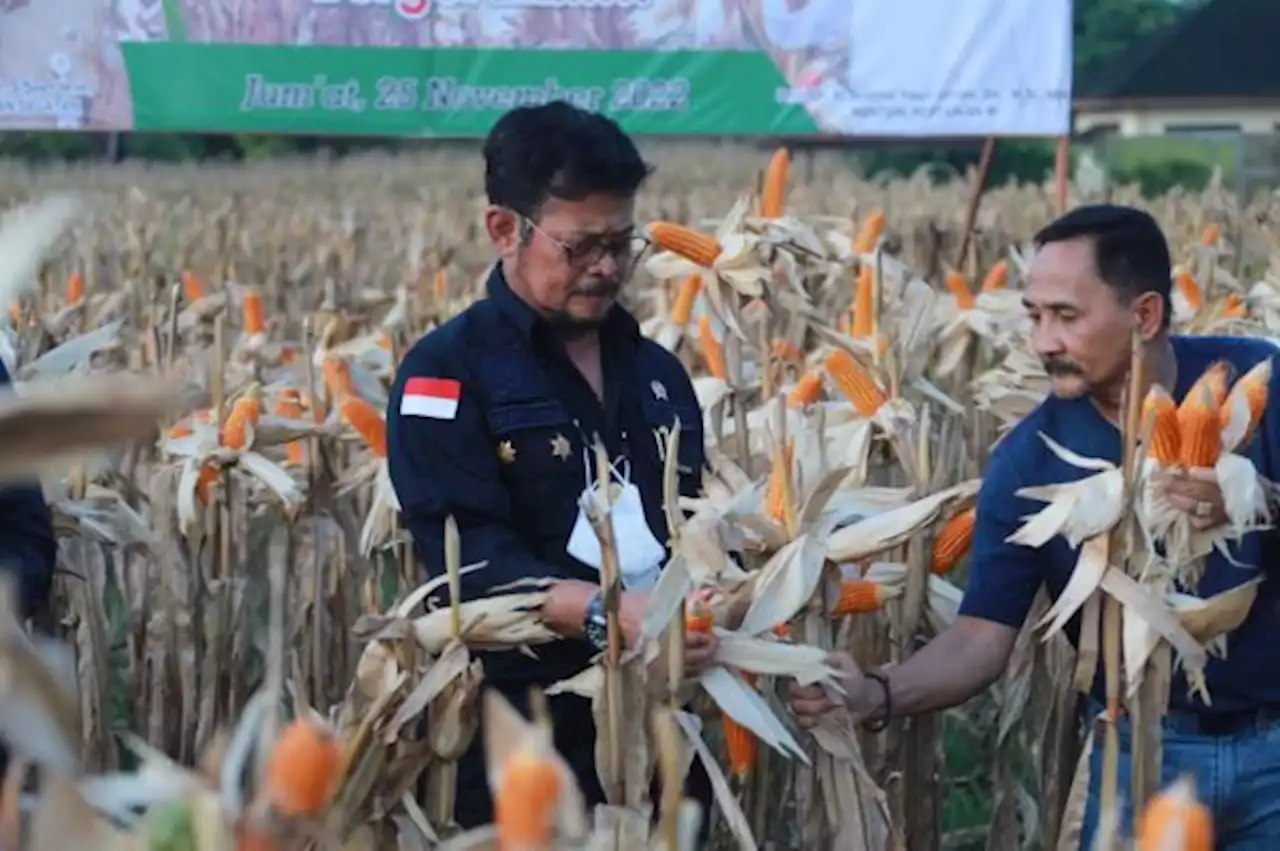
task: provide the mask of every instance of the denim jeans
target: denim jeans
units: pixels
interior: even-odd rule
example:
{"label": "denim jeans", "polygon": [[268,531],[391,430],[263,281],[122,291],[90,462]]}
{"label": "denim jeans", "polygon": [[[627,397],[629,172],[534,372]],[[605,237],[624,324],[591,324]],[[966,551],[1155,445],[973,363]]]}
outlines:
{"label": "denim jeans", "polygon": [[[1280,713],[1246,719],[1207,732],[1196,715],[1171,711],[1163,722],[1162,787],[1184,773],[1194,775],[1198,798],[1210,807],[1214,819],[1215,851],[1277,851],[1280,847]],[[1105,737],[1099,728],[1091,757],[1089,792],[1081,837],[1081,851],[1089,851],[1097,825]],[[1121,798],[1121,835],[1133,835],[1130,760],[1130,727],[1126,716],[1118,724],[1120,755],[1117,787]],[[1102,709],[1098,704],[1087,702],[1090,724]]]}

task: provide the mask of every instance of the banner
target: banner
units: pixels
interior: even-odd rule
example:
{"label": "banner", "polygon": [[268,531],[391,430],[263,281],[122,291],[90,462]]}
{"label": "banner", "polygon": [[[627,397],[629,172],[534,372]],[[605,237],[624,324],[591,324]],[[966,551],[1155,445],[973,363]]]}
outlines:
{"label": "banner", "polygon": [[291,0],[0,0],[0,129],[348,134],[430,137],[481,137],[501,113],[517,105],[564,99],[615,117],[628,131],[645,134],[905,137],[910,136],[1061,135],[1069,126],[1072,50],[1070,0]]}

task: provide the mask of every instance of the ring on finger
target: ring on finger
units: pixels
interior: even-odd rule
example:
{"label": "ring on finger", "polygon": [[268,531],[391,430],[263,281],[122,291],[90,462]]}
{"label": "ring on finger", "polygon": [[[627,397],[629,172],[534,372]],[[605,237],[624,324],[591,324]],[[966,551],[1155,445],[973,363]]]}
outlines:
{"label": "ring on finger", "polygon": [[1201,500],[1196,503],[1195,510],[1195,515],[1200,518],[1207,518],[1210,514],[1212,510],[1212,505],[1207,501]]}

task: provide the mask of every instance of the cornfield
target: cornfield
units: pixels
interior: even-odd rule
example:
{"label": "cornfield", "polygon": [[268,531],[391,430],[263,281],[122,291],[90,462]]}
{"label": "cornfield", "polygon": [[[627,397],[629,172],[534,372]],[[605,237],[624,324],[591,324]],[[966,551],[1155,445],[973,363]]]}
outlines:
{"label": "cornfield", "polygon": [[[989,448],[1047,392],[1018,296],[1032,232],[1056,214],[1051,186],[1027,185],[989,190],[965,239],[969,180],[859,180],[834,156],[800,164],[730,148],[662,147],[637,212],[656,243],[625,295],[647,333],[686,361],[705,412],[710,464],[698,500],[667,499],[673,549],[646,618],[642,648],[608,651],[599,663],[549,690],[594,699],[605,804],[588,813],[537,712],[528,720],[482,689],[484,673],[472,650],[542,645],[555,637],[537,618],[542,582],[460,605],[448,594],[469,564],[423,585],[386,472],[384,409],[398,357],[414,339],[476,299],[492,259],[478,216],[484,202],[478,153],[449,153],[199,167],[0,168],[6,224],[0,293],[11,301],[0,344],[18,391],[0,415],[29,429],[0,447],[5,475],[40,474],[61,543],[53,616],[30,641],[9,635],[0,726],[15,755],[0,803],[0,847],[35,849],[687,848],[699,819],[710,819],[717,848],[1049,849],[1079,814],[1070,792],[1080,750],[1071,646],[1058,634],[1064,603],[1038,602],[1002,680],[962,710],[894,722],[880,735],[836,723],[801,733],[784,703],[788,682],[832,682],[825,651],[848,647],[863,667],[901,661],[957,616],[976,495]],[[1280,323],[1279,200],[1241,201],[1218,188],[1146,201],[1122,186],[1112,199],[1150,208],[1175,247],[1175,321],[1181,332],[1267,335]],[[453,764],[483,723],[500,825],[464,834],[451,825]],[[1170,647],[1202,662],[1242,599],[1164,602],[1159,588],[1138,602],[1169,607],[1187,629],[1143,640],[1153,658]],[[716,629],[719,663],[692,683],[679,679],[683,630]],[[679,801],[679,782],[695,757],[709,767],[717,806],[703,814]],[[1193,791],[1180,785],[1158,797],[1162,823],[1198,813]],[[1119,503],[1105,521],[1071,518],[1060,530],[1094,542],[1127,512]],[[1223,429],[1242,440],[1251,408],[1217,398],[1203,404],[1246,412]],[[593,506],[610,585],[608,505]],[[40,768],[38,791],[18,794],[30,766]],[[647,780],[656,770],[669,791],[653,802]],[[657,435],[674,460],[681,432]]]}

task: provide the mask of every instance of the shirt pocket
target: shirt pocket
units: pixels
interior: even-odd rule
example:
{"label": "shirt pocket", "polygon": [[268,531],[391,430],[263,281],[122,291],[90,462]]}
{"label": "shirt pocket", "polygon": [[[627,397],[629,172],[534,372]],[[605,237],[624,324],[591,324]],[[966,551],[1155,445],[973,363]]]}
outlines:
{"label": "shirt pocket", "polygon": [[680,431],[677,453],[677,466],[680,492],[688,497],[700,492],[702,472],[699,467],[704,456],[704,433],[701,412],[695,407],[691,407],[655,397],[645,399],[642,406],[643,418],[649,432],[648,441],[656,455],[660,472],[665,464],[665,442],[672,429],[678,426]]}
{"label": "shirt pocket", "polygon": [[577,514],[577,501],[585,484],[581,444],[568,411],[561,403],[551,400],[524,400],[493,405],[488,412],[489,429],[494,439],[504,481],[509,493],[513,515],[519,525],[524,525],[544,536],[568,536]]}

